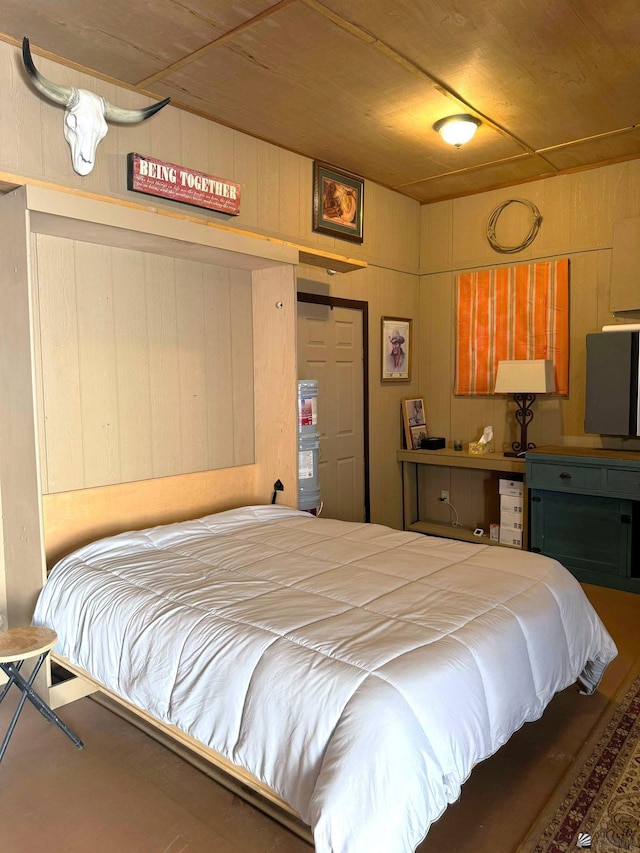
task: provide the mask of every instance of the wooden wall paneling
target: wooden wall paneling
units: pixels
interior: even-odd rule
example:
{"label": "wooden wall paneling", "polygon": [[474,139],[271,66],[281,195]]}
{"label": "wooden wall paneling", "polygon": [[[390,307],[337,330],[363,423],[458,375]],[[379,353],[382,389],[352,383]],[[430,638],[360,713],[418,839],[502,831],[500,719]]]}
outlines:
{"label": "wooden wall paneling", "polygon": [[40,322],[40,297],[38,279],[38,258],[37,235],[32,233],[28,236],[30,247],[31,285],[31,312],[33,357],[34,369],[33,382],[35,403],[36,431],[38,447],[40,488],[42,492],[46,492],[49,478],[46,450],[46,422],[43,404],[44,392],[42,370],[43,358]]}
{"label": "wooden wall paneling", "polygon": [[[418,276],[377,266],[369,266],[359,277],[362,289],[360,297],[369,301],[369,395],[370,417],[370,480],[371,520],[397,528],[402,526],[402,480],[400,464],[396,460],[395,451],[402,446],[403,428],[401,414],[401,399],[419,394],[420,383],[419,343],[422,339],[419,311]],[[381,377],[382,342],[381,337],[381,316],[399,316],[413,319],[413,364],[411,381],[406,383],[382,383]],[[345,280],[352,281],[351,274]]]}
{"label": "wooden wall paneling", "polygon": [[[496,480],[489,471],[433,466],[419,466],[418,477],[419,507],[420,519],[452,526],[455,521],[468,531],[472,531],[477,527],[483,527],[487,536],[489,532],[489,524],[499,522],[498,491]],[[440,501],[440,494],[443,489],[449,491],[449,499],[452,507]]]}
{"label": "wooden wall paneling", "polygon": [[75,259],[76,287],[81,406],[81,416],[83,439],[83,463],[86,486],[101,485],[120,481],[120,451],[117,396],[117,378],[113,308],[113,273],[111,264],[112,252],[110,248],[75,241],[74,245]]}
{"label": "wooden wall paneling", "polygon": [[[7,624],[8,601],[7,594],[7,577],[5,557],[4,528],[0,523],[0,612],[3,618],[3,625]],[[0,487],[0,518],[4,518],[4,514],[2,510],[2,492]]]}
{"label": "wooden wall paneling", "polygon": [[[198,132],[206,136],[208,145],[208,167],[212,175],[237,181],[234,155],[237,131],[222,125],[200,120],[198,126]],[[241,209],[243,195],[241,191]]]}
{"label": "wooden wall paneling", "polygon": [[[0,79],[4,82],[0,89],[0,114],[4,116],[13,116],[13,121],[6,122],[0,137],[0,160],[5,171],[18,172],[19,166],[20,134],[19,130],[21,123],[18,119],[21,113],[24,103],[22,96],[25,88],[24,80],[19,76],[15,61],[15,53],[0,50]],[[38,141],[34,137],[33,144],[28,147],[32,150],[38,147]]]}
{"label": "wooden wall paneling", "polygon": [[240,214],[236,219],[239,227],[254,230],[258,230],[258,190],[259,184],[258,161],[258,146],[262,144],[258,140],[243,134],[238,134],[235,139],[234,153],[235,161],[235,180],[242,185],[242,201]]}
{"label": "wooden wall paneling", "polygon": [[477,527],[485,528],[485,533],[489,533],[488,524],[492,522],[499,522],[499,517],[494,506],[496,499],[497,488],[491,489],[491,483],[495,481],[490,472],[467,469],[453,469],[452,476],[450,499],[458,514],[461,525],[472,531]]}
{"label": "wooden wall paneling", "polygon": [[37,249],[37,262],[32,267],[38,292],[38,297],[34,319],[41,356],[40,368],[37,373],[42,427],[40,431],[42,488],[44,493],[84,487],[85,482],[83,429],[79,355],[75,252],[73,242],[36,233],[31,238]]}
{"label": "wooden wall paneling", "polygon": [[553,178],[537,182],[518,189],[522,197],[532,200],[537,206],[542,216],[542,223],[538,233],[532,245],[532,258],[543,258],[566,255],[571,244],[570,240],[571,230],[571,180],[569,175],[560,175]]}
{"label": "wooden wall paneling", "polygon": [[628,217],[640,216],[640,158],[624,163],[624,179],[627,189],[627,193],[626,208],[617,212],[617,219],[630,218]]}
{"label": "wooden wall paneling", "polygon": [[455,310],[454,287],[454,278],[451,272],[420,277],[420,313],[422,333],[419,340],[418,356],[420,365],[420,390],[425,399],[427,424],[431,436],[445,436],[449,442],[453,439],[451,417],[452,412],[451,407],[455,359],[455,335],[454,316]]}
{"label": "wooden wall paneling", "polygon": [[[593,331],[600,331],[603,325],[616,323],[616,317],[612,312],[611,299],[613,283],[613,250],[604,249],[596,253],[596,267],[595,274],[596,278],[597,312],[596,327]],[[636,287],[638,308],[640,309],[640,283]],[[639,315],[635,314],[637,319],[629,318],[636,322]]]}
{"label": "wooden wall paneling", "polygon": [[[363,216],[363,235],[364,239],[360,250],[359,244],[350,244],[348,254],[355,257],[360,257],[366,254],[371,259],[378,259],[387,255],[394,241],[395,233],[391,234],[385,229],[385,214],[380,208],[384,199],[383,188],[373,182],[365,181]],[[337,241],[337,247],[341,244],[347,246],[346,241]]]}
{"label": "wooden wall paneling", "polygon": [[[199,131],[203,130],[202,119],[194,114],[186,111],[180,111],[180,152],[178,164],[205,173],[210,173],[208,135]],[[156,115],[156,119],[162,114],[163,110]],[[148,120],[148,124],[153,125],[152,120]]]}
{"label": "wooden wall paneling", "polygon": [[507,398],[495,398],[491,396],[459,396],[453,398],[451,405],[451,429],[453,433],[450,439],[461,439],[466,453],[468,442],[478,440],[486,426],[493,426],[496,450],[500,450],[504,442],[510,443],[516,437],[509,435],[510,418],[507,412],[508,402]]}
{"label": "wooden wall paneling", "polygon": [[151,439],[153,459],[153,476],[165,476],[181,471],[181,435],[179,367],[176,308],[177,302],[175,271],[175,260],[146,254],[145,261],[146,296],[148,332],[150,397],[151,403]]}
{"label": "wooden wall paneling", "polygon": [[451,270],[452,266],[453,244],[452,236],[453,220],[453,202],[450,200],[430,205],[423,205],[420,209],[420,248],[419,265],[423,273]]}
{"label": "wooden wall paneling", "polygon": [[300,222],[299,239],[303,244],[315,246],[324,250],[338,252],[349,246],[348,254],[352,255],[352,248],[356,245],[345,241],[338,241],[333,237],[313,231],[313,160],[305,158],[300,158],[299,173],[299,190]]}
{"label": "wooden wall paneling", "polygon": [[571,226],[570,251],[577,252],[612,246],[614,221],[620,217],[620,211],[626,209],[628,192],[624,164],[618,164],[606,168],[589,170],[571,174]]}
{"label": "wooden wall paneling", "polygon": [[486,239],[486,225],[490,215],[500,201],[505,200],[511,196],[507,194],[491,193],[483,193],[471,197],[453,200],[453,209],[452,237],[453,245],[453,263],[454,269],[459,270],[486,264],[503,263],[503,258],[492,257],[493,253]]}
{"label": "wooden wall paneling", "polygon": [[122,479],[128,481],[144,479],[150,477],[153,471],[153,451],[151,427],[152,419],[152,406],[150,382],[150,362],[151,354],[148,344],[148,314],[145,275],[145,254],[130,250],[112,250],[113,287],[113,311],[115,334],[116,379],[118,416],[118,434]]}
{"label": "wooden wall paneling", "polygon": [[252,276],[253,310],[255,437],[256,465],[256,501],[261,503],[270,501],[274,482],[279,478],[284,486],[284,493],[278,497],[280,503],[297,506],[297,399],[296,332],[297,309],[294,271],[293,267],[275,267],[254,272]]}
{"label": "wooden wall paneling", "polygon": [[[228,421],[230,413],[233,426],[233,464],[240,466],[255,461],[255,435],[256,425],[253,382],[254,348],[252,331],[253,321],[253,303],[251,279],[246,271],[230,269],[229,274],[230,302],[230,312],[227,322],[226,345],[229,349],[231,360],[231,377],[232,381],[230,407],[224,407],[223,411]],[[224,335],[221,344],[225,344]]]}
{"label": "wooden wall paneling", "polygon": [[585,377],[586,365],[586,334],[598,330],[597,261],[598,252],[585,252],[571,257],[570,308],[570,351],[569,374],[569,395],[563,402],[563,435],[569,437],[584,436]]}
{"label": "wooden wall paneling", "polygon": [[421,465],[417,466],[418,481],[418,503],[420,520],[425,520],[448,525],[454,517],[449,506],[439,500],[442,489],[451,492],[451,481],[452,469],[447,467]]}
{"label": "wooden wall paneling", "polygon": [[[42,167],[42,138],[40,132],[40,104],[33,90],[30,90],[21,67],[17,61],[15,51],[5,49],[0,51],[0,78],[2,82],[0,89],[0,114],[4,117],[0,142],[0,160],[3,170],[17,172],[23,171],[29,174],[40,174]],[[29,144],[25,144],[25,129],[29,133],[28,140]]]}
{"label": "wooden wall paneling", "polygon": [[174,265],[176,280],[176,319],[179,399],[178,410],[180,422],[180,473],[192,472],[205,470],[209,467],[206,380],[206,346],[204,318],[204,298],[205,276],[208,272],[208,266],[198,263],[176,259]]}
{"label": "wooden wall paneling", "polygon": [[[230,416],[233,409],[233,378],[231,370],[230,349],[232,318],[232,310],[229,278],[230,272],[226,268],[214,266],[207,271],[207,282],[204,291],[205,338],[207,342],[206,353],[206,393],[207,407],[209,468],[216,468],[233,463],[235,456],[235,434],[233,420]],[[254,461],[252,456],[246,461]]]}
{"label": "wooden wall paneling", "polygon": [[308,222],[311,218],[311,201],[306,196],[303,200],[301,189],[301,172],[303,168],[311,172],[311,161],[283,149],[276,148],[278,159],[278,172],[280,179],[280,183],[275,201],[278,207],[279,224],[280,232],[286,239],[296,240],[302,231],[302,221],[309,227]]}
{"label": "wooden wall paneling", "polygon": [[4,567],[9,627],[29,624],[37,595],[42,585],[44,564],[36,426],[33,389],[34,366],[32,362],[29,266],[30,245],[25,207],[25,193],[22,189],[0,198],[0,248],[4,269],[0,281],[0,304],[2,308],[3,333],[0,337],[0,394],[4,404],[0,408],[0,432],[2,439],[0,458],[0,481],[2,485],[2,499],[3,553],[1,562]]}
{"label": "wooden wall paneling", "polygon": [[293,188],[295,193],[295,186],[291,189],[285,185],[281,192],[280,159],[278,149],[274,146],[264,142],[258,142],[257,147],[256,227],[260,232],[277,235],[283,233],[280,221],[280,209],[285,200],[285,196],[290,195]]}
{"label": "wooden wall paneling", "polygon": [[[385,188],[381,188],[381,204],[371,205],[370,216],[373,225],[378,218],[383,217],[381,241],[373,244],[382,249],[389,265],[398,269],[415,271],[419,265],[419,203]],[[369,195],[365,191],[365,205]],[[374,186],[368,181],[367,189]]]}
{"label": "wooden wall paneling", "polygon": [[[148,124],[150,129],[151,151],[147,152],[150,156],[180,165],[182,156],[183,132],[183,111],[174,109],[169,105],[141,124]],[[127,151],[136,151],[127,143],[123,149]],[[185,205],[176,205],[184,210]],[[145,105],[150,102],[146,100]]]}

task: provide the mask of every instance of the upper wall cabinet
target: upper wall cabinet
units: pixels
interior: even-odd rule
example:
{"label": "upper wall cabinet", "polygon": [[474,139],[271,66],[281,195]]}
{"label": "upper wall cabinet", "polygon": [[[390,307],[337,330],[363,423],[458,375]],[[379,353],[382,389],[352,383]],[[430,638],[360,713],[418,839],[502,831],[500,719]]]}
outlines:
{"label": "upper wall cabinet", "polygon": [[633,217],[617,221],[614,226],[612,267],[611,278],[610,311],[614,313],[619,312],[635,312],[640,311],[640,217]]}

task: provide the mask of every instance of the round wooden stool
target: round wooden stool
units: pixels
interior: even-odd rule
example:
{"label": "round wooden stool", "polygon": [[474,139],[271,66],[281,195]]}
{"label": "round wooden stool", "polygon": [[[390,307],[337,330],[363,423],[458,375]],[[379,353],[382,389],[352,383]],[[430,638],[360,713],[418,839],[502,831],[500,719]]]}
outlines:
{"label": "round wooden stool", "polygon": [[[3,757],[19,716],[27,698],[37,708],[47,721],[55,723],[71,740],[81,750],[83,744],[34,690],[33,684],[40,669],[51,649],[56,644],[57,636],[54,631],[43,627],[23,627],[0,631],[0,668],[9,678],[0,695],[0,703],[3,701],[11,685],[15,684],[21,691],[22,695],[8,728],[0,749],[0,762]],[[28,681],[21,675],[20,670],[24,660],[38,657]]]}

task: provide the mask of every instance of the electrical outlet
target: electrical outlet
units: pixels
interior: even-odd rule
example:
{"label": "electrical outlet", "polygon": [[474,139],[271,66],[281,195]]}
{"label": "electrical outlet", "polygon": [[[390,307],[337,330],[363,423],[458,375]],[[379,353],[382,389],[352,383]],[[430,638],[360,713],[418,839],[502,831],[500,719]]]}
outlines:
{"label": "electrical outlet", "polygon": [[444,502],[448,502],[449,500],[449,491],[447,490],[441,490],[440,495],[440,501]]}

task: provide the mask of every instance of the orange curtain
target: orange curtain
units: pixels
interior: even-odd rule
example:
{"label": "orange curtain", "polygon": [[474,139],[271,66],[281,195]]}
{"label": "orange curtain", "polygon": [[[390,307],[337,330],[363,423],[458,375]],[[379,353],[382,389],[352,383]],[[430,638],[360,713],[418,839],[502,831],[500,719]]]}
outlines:
{"label": "orange curtain", "polygon": [[556,394],[568,395],[569,325],[569,260],[562,260],[528,264],[459,274],[456,279],[457,321],[455,395],[488,395],[493,393],[498,361],[508,359],[552,359],[555,368]]}

